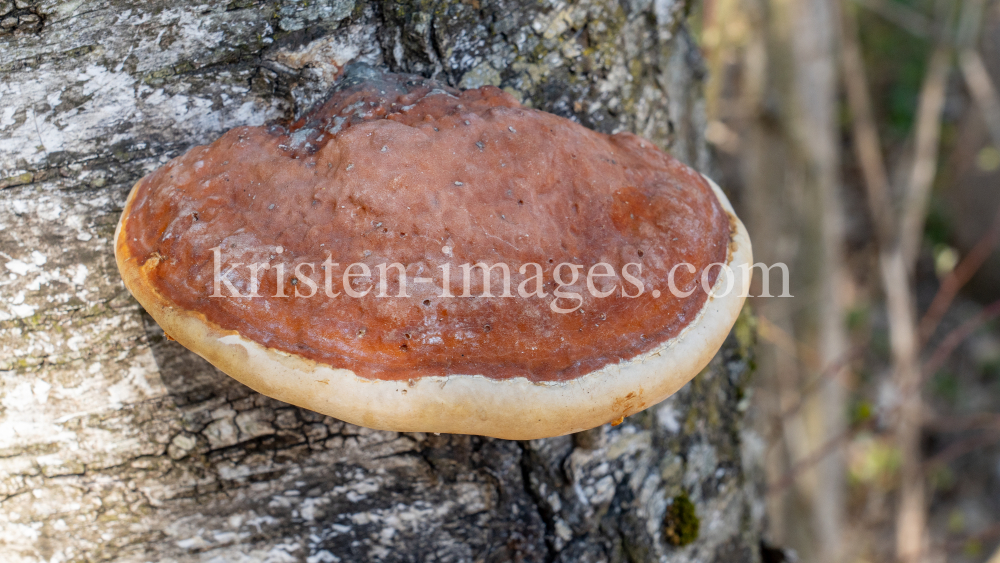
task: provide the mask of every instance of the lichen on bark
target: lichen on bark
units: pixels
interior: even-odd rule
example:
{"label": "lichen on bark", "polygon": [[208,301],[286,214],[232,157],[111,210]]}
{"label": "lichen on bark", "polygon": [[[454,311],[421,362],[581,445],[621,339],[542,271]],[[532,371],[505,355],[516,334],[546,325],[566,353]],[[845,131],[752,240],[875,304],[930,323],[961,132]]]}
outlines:
{"label": "lichen on bark", "polygon": [[[519,0],[303,2],[238,0],[214,5],[158,1],[0,1],[0,551],[10,561],[68,560],[173,561],[203,560],[390,561],[755,561],[760,498],[740,452],[757,442],[739,424],[750,349],[730,341],[703,374],[674,397],[611,428],[523,443],[464,436],[441,436],[370,431],[268,399],[240,385],[166,338],[124,290],[115,267],[111,241],[124,197],[135,180],[195,144],[206,143],[231,127],[295,117],[321,98],[343,64],[352,59],[434,77],[463,88],[495,83],[532,106],[568,117],[600,131],[630,130],[646,136],[704,172],[709,164],[704,141],[698,55],[685,30],[681,2],[654,0],[560,2]],[[671,546],[662,529],[670,499],[687,493],[703,523],[697,540],[685,547]]]}

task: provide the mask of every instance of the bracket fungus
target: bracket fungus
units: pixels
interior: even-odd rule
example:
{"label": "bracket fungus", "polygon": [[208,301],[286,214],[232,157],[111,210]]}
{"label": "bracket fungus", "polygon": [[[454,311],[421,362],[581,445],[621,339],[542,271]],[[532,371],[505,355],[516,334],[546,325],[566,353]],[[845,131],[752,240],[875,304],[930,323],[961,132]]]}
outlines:
{"label": "bracket fungus", "polygon": [[168,335],[241,382],[266,395],[362,426],[389,430],[477,434],[510,439],[531,439],[575,432],[622,419],[670,396],[704,368],[724,341],[742,306],[752,261],[748,235],[718,186],[633,133],[601,134],[561,117],[521,106],[512,96],[494,87],[460,91],[425,78],[382,72],[359,63],[348,68],[326,101],[289,126],[239,127],[206,146],[196,146],[139,181],[130,193],[116,235],[116,259],[126,286]]}

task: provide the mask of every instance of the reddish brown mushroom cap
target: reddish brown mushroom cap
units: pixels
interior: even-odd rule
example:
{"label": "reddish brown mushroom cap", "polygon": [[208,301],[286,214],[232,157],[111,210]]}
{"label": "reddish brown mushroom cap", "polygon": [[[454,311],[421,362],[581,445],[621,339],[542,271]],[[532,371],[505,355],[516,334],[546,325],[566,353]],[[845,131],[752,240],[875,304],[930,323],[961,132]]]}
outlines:
{"label": "reddish brown mushroom cap", "polygon": [[[140,181],[130,195],[117,235],[116,253],[125,284],[170,335],[239,380],[268,395],[362,425],[397,430],[475,433],[510,438],[534,438],[581,430],[628,415],[663,399],[690,379],[714,354],[737,316],[748,280],[739,279],[726,295],[710,295],[705,289],[730,284],[719,264],[737,273],[751,262],[749,239],[720,191],[692,170],[633,134],[602,135],[555,115],[521,107],[510,95],[491,87],[461,92],[419,77],[381,73],[358,65],[350,70],[326,103],[289,127],[243,127],[231,131],[209,146],[196,147]],[[482,266],[491,267],[487,292]]]}

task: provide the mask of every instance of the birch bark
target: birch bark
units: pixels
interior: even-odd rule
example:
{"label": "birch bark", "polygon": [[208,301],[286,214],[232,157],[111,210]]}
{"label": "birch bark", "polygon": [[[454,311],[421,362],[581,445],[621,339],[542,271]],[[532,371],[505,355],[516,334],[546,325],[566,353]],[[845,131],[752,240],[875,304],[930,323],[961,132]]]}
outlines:
{"label": "birch bark", "polygon": [[[343,64],[354,59],[436,77],[465,88],[493,83],[516,93],[527,104],[572,118],[600,131],[631,130],[646,136],[702,170],[707,167],[699,56],[684,25],[685,4],[669,0],[586,0],[579,2],[512,0],[315,1],[241,0],[225,3],[112,0],[40,1],[0,0],[0,401],[0,559],[7,561],[653,561],[757,561],[759,494],[743,463],[743,451],[757,442],[741,430],[750,339],[732,340],[702,375],[675,397],[616,426],[567,437],[527,442],[372,431],[280,403],[252,392],[169,340],[124,290],[114,263],[111,239],[126,193],[137,179],[194,145],[208,142],[231,127],[296,116],[321,97]],[[702,526],[695,542],[683,548],[670,545],[663,527],[668,505],[684,493],[693,501]]]}

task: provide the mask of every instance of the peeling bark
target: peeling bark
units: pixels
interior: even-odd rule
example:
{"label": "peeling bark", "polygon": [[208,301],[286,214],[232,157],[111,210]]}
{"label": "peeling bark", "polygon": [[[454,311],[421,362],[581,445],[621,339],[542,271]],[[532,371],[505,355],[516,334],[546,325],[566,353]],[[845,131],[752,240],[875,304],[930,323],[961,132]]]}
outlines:
{"label": "peeling bark", "polygon": [[[630,130],[642,134],[703,171],[708,164],[699,87],[701,62],[683,26],[683,3],[666,0],[587,0],[577,4],[507,0],[365,2],[330,0],[292,2],[237,0],[227,5],[116,1],[55,3],[0,0],[0,512],[0,551],[5,561],[366,561],[756,561],[760,498],[741,451],[756,442],[742,430],[740,412],[749,365],[746,344],[732,339],[704,373],[677,395],[624,423],[572,436],[527,442],[371,431],[256,395],[167,338],[124,290],[114,263],[111,237],[126,194],[136,180],[178,154],[235,126],[292,118],[321,98],[343,64],[354,59],[430,76],[464,87],[498,84],[532,106],[568,117],[600,131]],[[669,502],[683,492],[693,501],[701,523],[698,539],[686,547],[672,547],[662,529]]]}

